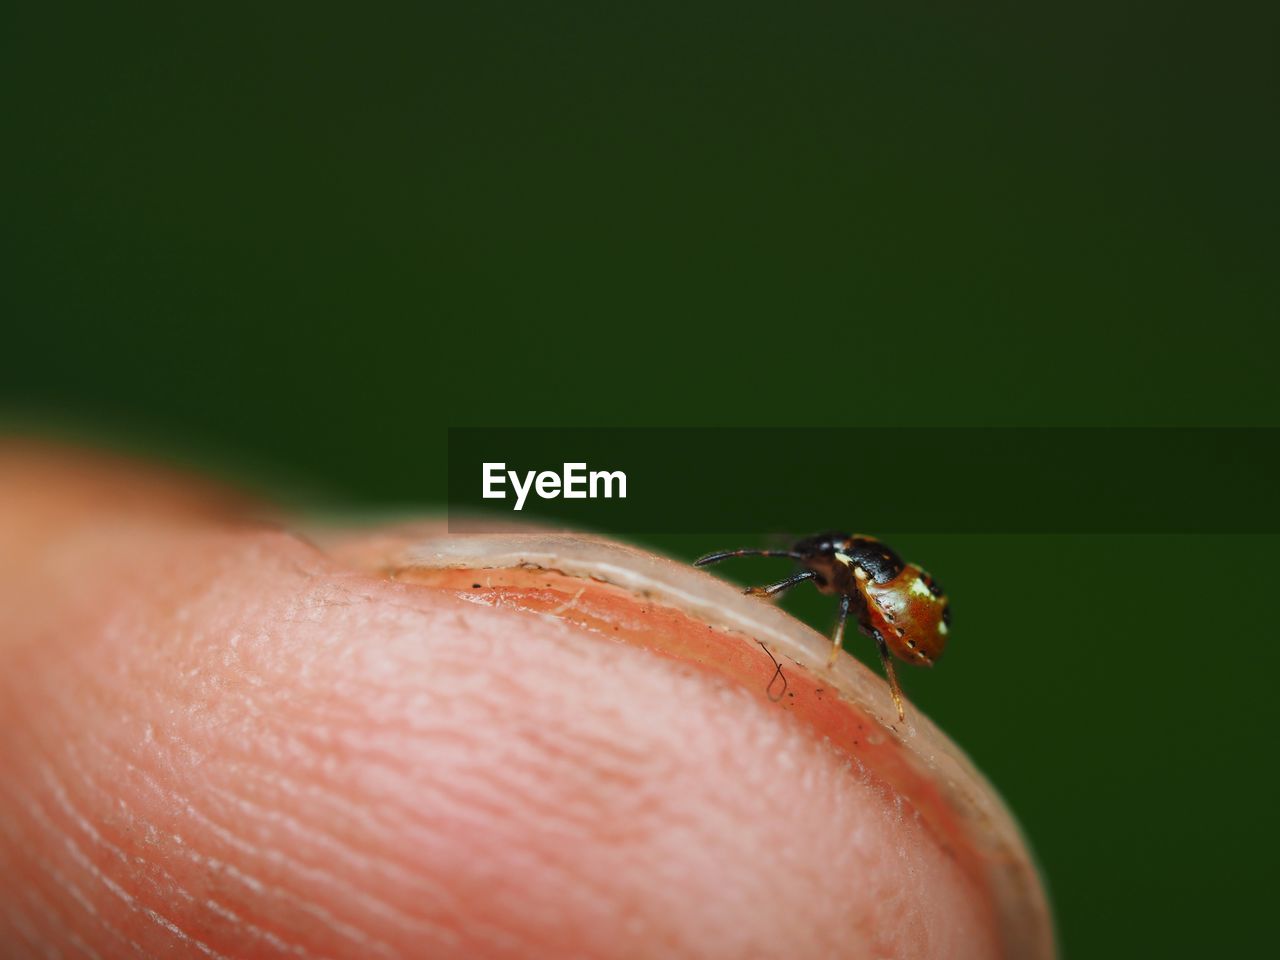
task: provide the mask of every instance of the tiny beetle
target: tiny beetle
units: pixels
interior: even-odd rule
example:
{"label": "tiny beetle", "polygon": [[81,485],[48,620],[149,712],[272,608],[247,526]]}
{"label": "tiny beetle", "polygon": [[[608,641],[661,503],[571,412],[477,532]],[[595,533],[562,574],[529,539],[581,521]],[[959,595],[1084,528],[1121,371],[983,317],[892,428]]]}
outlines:
{"label": "tiny beetle", "polygon": [[749,588],[745,593],[764,598],[775,597],[801,582],[812,580],[821,592],[840,596],[838,619],[832,637],[829,668],[842,648],[845,623],[852,611],[861,632],[875,640],[900,720],[905,718],[902,694],[889,653],[916,665],[932,666],[945,649],[950,623],[949,602],[939,584],[919,566],[905,563],[890,547],[873,537],[829,532],[798,541],[790,550],[744,549],[712,553],[695,560],[695,566],[706,566],[730,558],[751,556],[788,557],[801,563],[805,569],[771,585]]}

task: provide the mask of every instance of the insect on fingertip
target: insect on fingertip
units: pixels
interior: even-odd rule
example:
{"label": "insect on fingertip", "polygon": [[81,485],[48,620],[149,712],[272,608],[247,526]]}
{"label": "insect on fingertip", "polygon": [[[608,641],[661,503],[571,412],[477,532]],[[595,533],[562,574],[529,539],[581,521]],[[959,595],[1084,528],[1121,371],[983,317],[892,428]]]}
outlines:
{"label": "insect on fingertip", "polygon": [[789,550],[745,549],[720,551],[700,557],[693,565],[701,566],[731,558],[752,556],[787,557],[799,562],[803,570],[770,585],[746,588],[745,595],[766,598],[776,597],[805,580],[812,580],[821,592],[840,596],[840,607],[827,669],[834,667],[840,651],[846,619],[852,615],[862,633],[874,639],[900,722],[905,722],[905,706],[893,665],[893,657],[922,666],[932,666],[944,649],[949,633],[950,605],[940,585],[921,567],[904,562],[892,549],[874,537],[831,532],[801,540]]}

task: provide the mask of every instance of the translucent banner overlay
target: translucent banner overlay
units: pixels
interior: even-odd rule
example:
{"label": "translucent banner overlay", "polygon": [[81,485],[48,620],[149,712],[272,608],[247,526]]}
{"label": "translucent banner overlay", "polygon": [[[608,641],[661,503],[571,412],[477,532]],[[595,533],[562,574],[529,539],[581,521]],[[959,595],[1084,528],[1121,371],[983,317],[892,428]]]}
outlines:
{"label": "translucent banner overlay", "polygon": [[630,428],[626,429],[452,428],[449,432],[449,528],[457,533],[539,522],[619,533],[793,533],[832,529],[913,533],[1280,533],[1280,430],[1245,428],[1136,429],[912,428]]}

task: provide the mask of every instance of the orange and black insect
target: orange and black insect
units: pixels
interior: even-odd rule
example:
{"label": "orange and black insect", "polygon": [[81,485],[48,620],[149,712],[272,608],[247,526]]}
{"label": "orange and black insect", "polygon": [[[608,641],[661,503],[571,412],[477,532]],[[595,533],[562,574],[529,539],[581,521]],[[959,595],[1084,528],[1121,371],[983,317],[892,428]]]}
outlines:
{"label": "orange and black insect", "polygon": [[949,602],[939,584],[919,566],[905,563],[890,547],[873,537],[832,532],[801,540],[788,550],[745,549],[713,553],[696,560],[695,566],[707,566],[729,558],[751,556],[788,557],[802,563],[804,570],[768,586],[749,588],[746,593],[765,598],[777,596],[796,585],[811,579],[820,591],[841,597],[828,667],[832,665],[842,647],[845,624],[852,613],[861,632],[875,640],[900,719],[905,717],[902,694],[889,652],[910,663],[930,667],[944,652],[950,625]]}

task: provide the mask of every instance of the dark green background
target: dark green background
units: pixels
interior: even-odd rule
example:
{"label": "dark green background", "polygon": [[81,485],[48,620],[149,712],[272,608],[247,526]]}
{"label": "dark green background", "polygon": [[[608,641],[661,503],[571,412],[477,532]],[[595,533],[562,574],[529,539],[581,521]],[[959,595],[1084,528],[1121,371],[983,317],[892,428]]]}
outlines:
{"label": "dark green background", "polygon": [[[293,505],[363,508],[441,504],[446,425],[1280,425],[1275,375],[1277,296],[1276,16],[1220,4],[804,3],[770,5],[473,3],[459,9],[256,5],[7,4],[0,27],[0,84],[4,121],[0,381],[5,421],[177,455],[262,485]],[[1272,687],[1277,668],[1274,538],[906,536],[894,544],[935,571],[955,598],[956,628],[947,660],[904,678],[911,698],[948,727],[1001,788],[1026,826],[1050,881],[1065,952],[1074,957],[1268,954],[1276,842]],[[821,478],[834,527],[860,497],[894,495],[889,469],[876,479]],[[664,537],[652,543],[690,557],[724,539]],[[768,496],[767,449],[737,474]],[[825,628],[831,609],[809,593],[787,602]]]}

